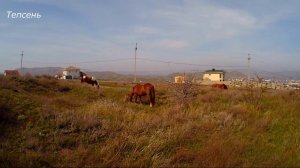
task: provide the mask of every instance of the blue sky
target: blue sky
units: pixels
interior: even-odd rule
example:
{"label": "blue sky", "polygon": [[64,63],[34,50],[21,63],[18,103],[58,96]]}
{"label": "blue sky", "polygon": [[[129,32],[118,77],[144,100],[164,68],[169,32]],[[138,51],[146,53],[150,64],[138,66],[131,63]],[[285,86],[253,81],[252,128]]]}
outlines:
{"label": "blue sky", "polygon": [[[300,30],[300,0],[253,0],[249,1],[231,0],[87,0],[1,0],[0,5],[0,70],[18,68],[20,64],[20,53],[24,49],[24,67],[42,67],[49,66],[60,67],[75,65],[85,69],[102,71],[133,72],[133,62],[135,43],[138,42],[138,58],[197,64],[207,66],[194,66],[155,62],[139,59],[137,68],[140,73],[147,72],[156,73],[208,69],[212,68],[225,69],[240,69],[247,65],[247,54],[251,52],[252,60],[252,66],[254,70],[280,71],[293,70],[300,70]],[[7,11],[38,13],[42,15],[42,19],[13,19],[7,17]]]}

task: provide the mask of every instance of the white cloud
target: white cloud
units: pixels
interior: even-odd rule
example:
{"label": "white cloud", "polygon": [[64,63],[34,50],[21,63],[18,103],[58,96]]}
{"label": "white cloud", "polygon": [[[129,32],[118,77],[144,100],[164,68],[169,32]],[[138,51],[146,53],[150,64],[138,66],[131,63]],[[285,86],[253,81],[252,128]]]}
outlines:
{"label": "white cloud", "polygon": [[160,9],[156,10],[155,14],[154,14],[157,19],[161,20],[161,23],[165,23],[167,26],[165,29],[169,29],[169,32],[166,30],[167,33],[171,33],[184,36],[187,36],[191,38],[200,38],[203,40],[219,39],[235,37],[248,32],[256,28],[257,24],[256,18],[247,13],[240,11],[227,8],[220,6],[214,6],[206,3],[195,1],[185,1],[186,3],[181,7],[172,7]]}

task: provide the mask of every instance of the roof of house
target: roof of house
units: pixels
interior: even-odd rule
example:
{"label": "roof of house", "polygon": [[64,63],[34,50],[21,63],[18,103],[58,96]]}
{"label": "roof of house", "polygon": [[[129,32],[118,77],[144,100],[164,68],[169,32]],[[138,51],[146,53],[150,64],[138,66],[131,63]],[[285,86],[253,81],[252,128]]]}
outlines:
{"label": "roof of house", "polygon": [[208,74],[208,73],[211,74],[223,74],[226,72],[223,70],[217,70],[213,69],[211,70],[207,70],[203,73]]}
{"label": "roof of house", "polygon": [[18,70],[6,70],[3,72],[7,75],[12,76],[19,76],[20,75]]}
{"label": "roof of house", "polygon": [[80,70],[80,68],[74,66],[71,66],[64,68],[64,71],[69,71],[76,70]]}

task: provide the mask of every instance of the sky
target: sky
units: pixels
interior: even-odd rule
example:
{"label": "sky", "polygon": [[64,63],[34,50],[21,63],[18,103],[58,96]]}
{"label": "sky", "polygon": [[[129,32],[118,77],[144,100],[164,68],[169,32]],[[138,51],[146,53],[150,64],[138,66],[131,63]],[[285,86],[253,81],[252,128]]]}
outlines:
{"label": "sky", "polygon": [[[0,70],[20,68],[21,51],[24,50],[23,66],[28,68],[37,67],[64,67],[72,65],[77,66],[85,70],[125,72],[132,73],[134,69],[135,46],[138,42],[137,53],[137,73],[171,73],[181,71],[196,71],[214,68],[219,69],[247,69],[247,56],[250,52],[251,61],[250,65],[253,70],[276,71],[300,71],[300,1],[295,0],[181,0],[0,0]],[[18,13],[38,13],[43,16],[39,19],[8,18],[7,10]]]}

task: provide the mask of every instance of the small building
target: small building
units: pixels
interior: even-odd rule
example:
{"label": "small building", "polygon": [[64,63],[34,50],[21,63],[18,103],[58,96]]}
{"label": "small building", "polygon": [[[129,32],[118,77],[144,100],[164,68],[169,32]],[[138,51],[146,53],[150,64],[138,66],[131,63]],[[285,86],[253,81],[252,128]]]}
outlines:
{"label": "small building", "polygon": [[15,77],[20,76],[20,74],[18,70],[5,70],[4,72],[4,76],[9,77]]}
{"label": "small building", "polygon": [[68,66],[70,67],[64,68],[62,75],[62,79],[79,79],[80,77],[80,68],[73,66]]}
{"label": "small building", "polygon": [[185,76],[177,75],[179,76],[175,76],[175,77],[174,80],[175,78],[175,83],[185,83],[186,79]]}
{"label": "small building", "polygon": [[221,70],[217,70],[213,69],[212,70],[208,70],[203,73],[203,80],[205,81],[209,81],[220,82],[224,81],[225,77],[225,71]]}

